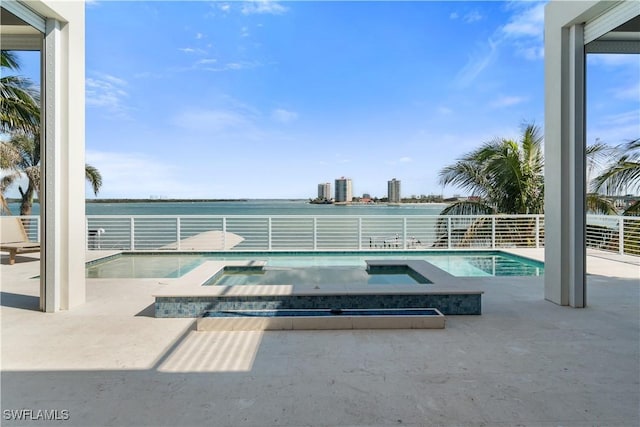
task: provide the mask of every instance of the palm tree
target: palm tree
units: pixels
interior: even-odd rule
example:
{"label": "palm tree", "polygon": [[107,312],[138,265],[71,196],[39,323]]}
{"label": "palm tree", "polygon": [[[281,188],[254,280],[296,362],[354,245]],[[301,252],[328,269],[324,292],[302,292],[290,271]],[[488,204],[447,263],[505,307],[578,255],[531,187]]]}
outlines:
{"label": "palm tree", "polygon": [[542,137],[537,126],[530,124],[524,126],[522,135],[519,141],[502,138],[498,138],[485,143],[479,148],[465,155],[455,163],[440,170],[440,184],[444,186],[452,184],[469,191],[474,197],[469,200],[456,202],[443,210],[441,214],[446,215],[479,214],[543,214],[544,198],[544,160],[542,150]]}
{"label": "palm tree", "polygon": [[[592,182],[591,174],[596,170],[601,168],[611,159],[613,151],[612,147],[601,142],[598,137],[595,143],[586,147],[586,177],[587,183]],[[605,197],[597,191],[587,192],[586,199],[586,203],[587,211],[593,213],[609,215],[616,215],[617,211],[614,202],[609,198]]]}
{"label": "palm tree", "polygon": [[7,189],[19,176],[18,164],[20,160],[20,153],[11,145],[2,143],[0,146],[0,170],[7,172],[0,180],[0,214],[6,213],[11,214],[10,209],[6,200],[4,194]]}
{"label": "palm tree", "polygon": [[[600,197],[606,199],[606,195],[633,193],[637,194],[640,189],[640,139],[637,139],[621,144],[613,148],[613,153],[609,156],[610,160],[603,170],[592,182],[592,191]],[[623,244],[625,253],[640,255],[637,248],[640,242],[640,224],[636,221],[624,221],[623,230],[624,240]],[[637,200],[623,211],[623,215],[640,215],[640,200]],[[609,244],[616,248],[621,243],[614,237]]]}
{"label": "palm tree", "polygon": [[[640,139],[636,139],[620,145],[615,148],[612,162],[593,180],[592,187],[592,192],[597,193],[604,191],[608,195],[620,194],[630,192],[636,192],[640,191]],[[624,215],[635,215],[640,214],[640,201],[637,201],[624,211]]]}
{"label": "palm tree", "polygon": [[[440,172],[440,183],[443,187],[452,184],[468,191],[473,195],[467,200],[459,201],[442,210],[441,215],[537,214],[543,213],[544,199],[544,160],[542,150],[542,137],[539,128],[532,124],[525,124],[519,141],[502,138],[497,138],[485,143],[479,148],[465,155],[454,164],[444,167]],[[470,245],[491,235],[491,229],[495,226],[497,240],[511,243],[512,236],[519,236],[520,240],[535,240],[535,219],[525,220],[516,224],[499,218],[495,220],[484,218],[466,217],[438,221],[436,246],[445,246],[448,238],[447,226],[452,226],[451,236],[458,241],[457,245],[462,246]]]}
{"label": "palm tree", "polygon": [[[39,193],[41,183],[40,154],[40,135],[15,134],[10,141],[1,143],[1,152],[12,152],[18,154],[18,158],[15,162],[13,170],[17,172],[7,175],[2,183],[2,191],[12,184],[20,177],[22,172],[27,177],[28,183],[25,190],[20,186],[18,187],[21,197],[20,215],[30,215],[32,208],[34,196]],[[99,171],[94,167],[87,164],[85,167],[85,177],[91,185],[96,196],[102,184],[102,177]]]}
{"label": "palm tree", "polygon": [[[0,143],[0,169],[10,172],[0,180],[0,211],[10,212],[8,205],[4,196],[5,191],[24,173],[29,181],[26,190],[19,186],[19,190],[21,197],[20,215],[31,215],[34,196],[39,192],[41,182],[40,171],[40,109],[39,94],[30,80],[23,77],[13,75],[0,77],[0,132],[12,135],[10,141]],[[102,178],[100,172],[94,167],[90,165],[85,165],[85,176],[91,185],[96,196],[102,184]],[[15,53],[3,50],[0,53],[0,61],[2,67],[15,72],[19,71],[19,62]]]}
{"label": "palm tree", "polygon": [[0,53],[0,64],[2,68],[2,77],[0,77],[0,132],[6,133],[19,131],[28,132],[37,132],[39,127],[40,118],[39,95],[37,90],[29,79],[14,75],[8,75],[5,69],[15,72],[19,70],[19,62],[14,52],[2,50]]}

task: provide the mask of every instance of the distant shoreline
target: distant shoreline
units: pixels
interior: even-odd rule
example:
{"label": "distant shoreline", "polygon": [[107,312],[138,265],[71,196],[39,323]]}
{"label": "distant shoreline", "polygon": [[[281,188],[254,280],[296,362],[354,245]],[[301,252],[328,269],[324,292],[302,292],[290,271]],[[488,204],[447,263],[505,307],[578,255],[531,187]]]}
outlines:
{"label": "distant shoreline", "polygon": [[120,199],[86,199],[86,203],[191,203],[198,202],[196,203],[207,202],[246,202],[250,199],[141,199],[124,198]]}
{"label": "distant shoreline", "polygon": [[[305,202],[313,206],[313,203],[309,203],[307,199],[251,199],[247,198],[233,199],[194,199],[168,198],[164,199],[128,198],[109,198],[95,199],[85,199],[85,203],[93,203],[97,204],[104,203],[204,203],[227,202],[273,201],[294,202]],[[399,206],[422,205],[447,205],[451,202],[412,202],[390,203],[386,202],[368,203],[363,203],[354,202],[350,203],[338,203],[318,204],[321,205],[352,206],[356,207],[361,206]],[[19,203],[22,201],[17,198],[7,198],[6,201],[12,204]],[[39,204],[39,200],[35,199],[32,203]]]}

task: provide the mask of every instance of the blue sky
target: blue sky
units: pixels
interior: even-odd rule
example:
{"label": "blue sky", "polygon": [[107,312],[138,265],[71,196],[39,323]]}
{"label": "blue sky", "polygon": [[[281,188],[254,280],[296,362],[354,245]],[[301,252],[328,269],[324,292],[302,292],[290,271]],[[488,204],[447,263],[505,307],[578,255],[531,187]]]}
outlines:
{"label": "blue sky", "polygon": [[[86,4],[86,159],[103,173],[104,182],[100,197],[262,198],[307,198],[316,196],[317,184],[345,176],[353,179],[354,194],[386,195],[387,179],[401,179],[403,195],[460,193],[458,189],[438,186],[438,170],[493,137],[517,137],[523,121],[544,125],[543,2],[312,2],[308,1],[270,2],[133,2],[99,1]],[[598,139],[614,145],[640,136],[640,65],[637,56],[599,55],[588,58],[588,143]],[[28,74],[33,67],[27,57],[23,70]]]}

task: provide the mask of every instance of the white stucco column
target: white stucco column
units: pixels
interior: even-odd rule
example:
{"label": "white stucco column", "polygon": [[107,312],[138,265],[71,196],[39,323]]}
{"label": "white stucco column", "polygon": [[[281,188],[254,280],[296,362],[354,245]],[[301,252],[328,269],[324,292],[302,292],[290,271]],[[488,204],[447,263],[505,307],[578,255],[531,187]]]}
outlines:
{"label": "white stucco column", "polygon": [[85,245],[84,110],[84,2],[42,2],[40,11],[46,17],[46,28],[44,37],[42,93],[43,103],[42,126],[43,146],[42,150],[43,186],[41,193],[42,246],[41,271],[41,308],[48,312],[69,309],[85,302]]}
{"label": "white stucco column", "polygon": [[586,307],[586,280],[585,207],[586,188],[585,177],[585,50],[583,36],[584,26],[580,21],[571,23],[571,18],[577,18],[579,12],[592,6],[592,2],[580,2],[576,7],[568,2],[551,2],[545,8],[545,299],[557,304],[578,307]]}
{"label": "white stucco column", "polygon": [[640,15],[637,1],[558,1],[549,1],[545,8],[545,244],[545,299],[561,305],[569,305],[573,307],[585,307],[587,303],[585,228],[586,224],[585,133],[586,122],[585,103],[585,56],[587,51],[600,53],[617,52],[640,52],[640,45],[635,37],[620,41],[620,33],[613,38],[607,38],[607,33]]}

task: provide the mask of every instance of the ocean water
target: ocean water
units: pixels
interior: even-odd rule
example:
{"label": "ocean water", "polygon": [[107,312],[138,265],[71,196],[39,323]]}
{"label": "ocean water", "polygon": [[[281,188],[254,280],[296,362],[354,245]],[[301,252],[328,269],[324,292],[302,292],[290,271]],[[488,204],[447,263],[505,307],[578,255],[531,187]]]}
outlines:
{"label": "ocean water", "polygon": [[[240,215],[260,215],[264,216],[285,215],[397,215],[401,216],[418,215],[437,215],[448,205],[444,204],[360,205],[317,205],[309,204],[307,200],[248,200],[246,201],[212,202],[151,202],[129,203],[86,203],[85,208],[86,215],[221,215],[225,216]],[[10,208],[13,214],[19,214],[19,203],[10,203]],[[33,214],[38,215],[41,207],[36,203],[33,207]]]}

